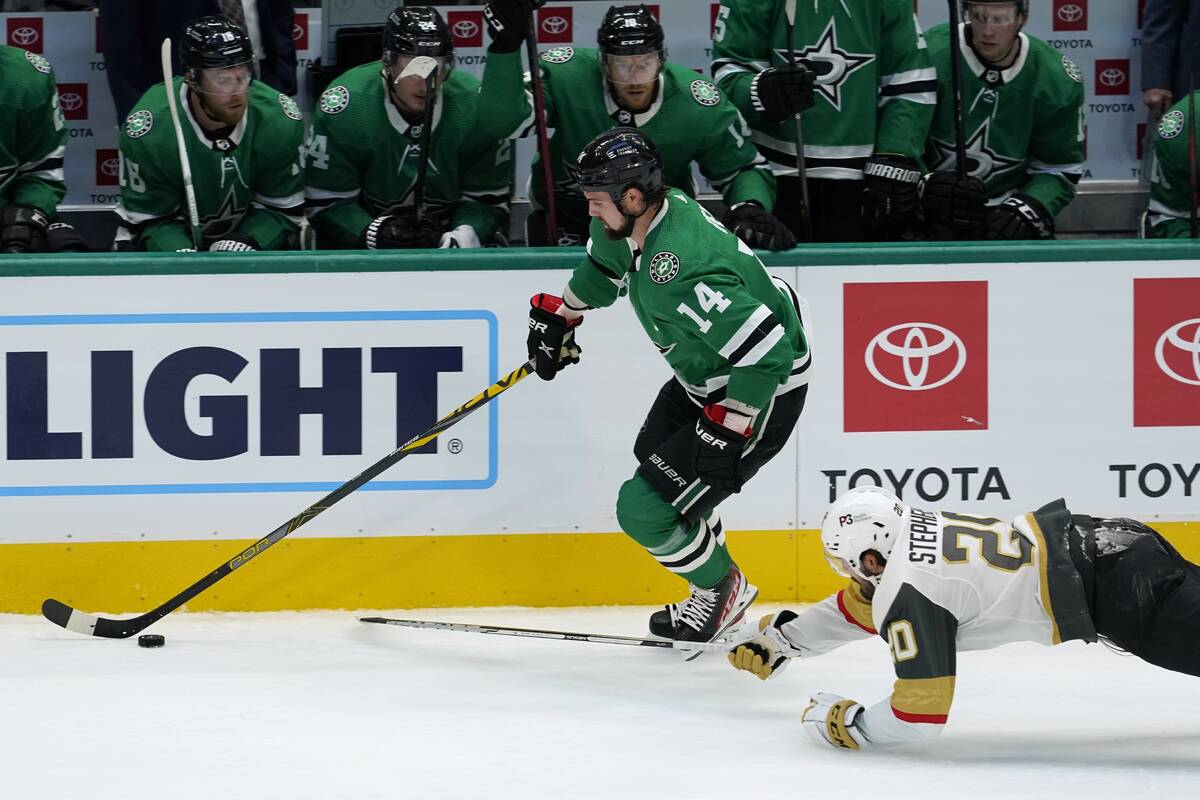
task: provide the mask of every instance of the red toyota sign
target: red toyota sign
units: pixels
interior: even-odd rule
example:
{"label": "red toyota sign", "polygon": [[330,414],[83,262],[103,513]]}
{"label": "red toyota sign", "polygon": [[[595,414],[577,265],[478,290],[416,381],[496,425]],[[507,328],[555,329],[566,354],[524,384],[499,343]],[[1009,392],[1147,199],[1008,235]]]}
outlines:
{"label": "red toyota sign", "polygon": [[1200,426],[1200,278],[1134,279],[1133,423],[1135,427],[1183,426]]}
{"label": "red toyota sign", "polygon": [[847,283],[844,287],[844,431],[851,432],[956,430],[985,430],[988,426],[987,281],[956,281],[946,282]]}
{"label": "red toyota sign", "polygon": [[292,34],[292,38],[297,51],[303,51],[308,49],[309,43],[309,13],[296,12],[294,15]]}
{"label": "red toyota sign", "polygon": [[119,184],[119,171],[120,163],[117,149],[96,149],[95,154],[95,181],[97,186],[114,186]]}
{"label": "red toyota sign", "polygon": [[86,120],[88,116],[88,83],[59,83],[57,86],[60,104],[65,120]]}
{"label": "red toyota sign", "polygon": [[11,46],[18,47],[31,52],[40,54],[44,52],[44,20],[40,17],[10,17],[7,21],[7,43]]}
{"label": "red toyota sign", "polygon": [[1086,31],[1088,27],[1088,0],[1054,0],[1052,15],[1052,30],[1057,31]]}
{"label": "red toyota sign", "polygon": [[453,43],[456,48],[476,48],[484,46],[484,20],[482,11],[446,11],[447,24],[453,37]]}
{"label": "red toyota sign", "polygon": [[573,40],[573,8],[568,6],[549,6],[538,9],[537,14],[537,39],[539,43],[552,44],[571,44]]}
{"label": "red toyota sign", "polygon": [[1095,95],[1130,95],[1130,59],[1096,59],[1095,64]]}

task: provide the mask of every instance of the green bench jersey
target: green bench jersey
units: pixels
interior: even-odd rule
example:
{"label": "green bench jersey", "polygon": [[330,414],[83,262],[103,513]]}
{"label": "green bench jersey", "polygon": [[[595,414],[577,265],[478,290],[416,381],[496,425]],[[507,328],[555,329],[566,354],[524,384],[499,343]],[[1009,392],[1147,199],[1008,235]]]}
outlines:
{"label": "green bench jersey", "polygon": [[[961,70],[963,115],[969,173],[982,180],[994,205],[1016,191],[1035,198],[1054,216],[1072,200],[1084,168],[1083,89],[1081,72],[1072,62],[1039,39],[1020,33],[1020,54],[1012,66],[1002,71],[986,67],[968,46],[962,25],[958,26],[965,69]],[[924,161],[930,170],[952,170],[956,164],[951,75],[950,25],[932,27],[925,37],[938,74],[938,103]]]}
{"label": "green bench jersey", "polygon": [[[797,0],[792,46],[796,56],[815,72],[814,105],[802,115],[806,175],[815,178],[861,180],[864,162],[875,153],[891,153],[920,160],[934,107],[936,77],[910,0]],[[722,0],[714,31],[712,72],[717,84],[745,116],[753,132],[753,140],[777,174],[796,174],[796,155],[793,120],[773,121],[753,109],[749,88],[754,77],[765,68],[787,64],[785,0]]]}
{"label": "green bench jersey", "polygon": [[[362,232],[374,218],[413,209],[415,185],[421,157],[421,125],[409,126],[389,98],[381,72],[382,64],[376,61],[348,70],[323,93],[314,114],[306,172],[306,193],[314,226],[324,246],[361,247]],[[453,71],[446,81],[434,109],[432,146],[424,191],[428,213],[447,227],[472,226],[481,242],[486,242],[507,223],[507,204],[512,182],[511,146],[500,137],[482,137],[476,124],[479,80],[462,71]]]}
{"label": "green bench jersey", "polygon": [[[245,114],[228,138],[215,143],[206,137],[190,111],[183,77],[176,77],[172,82],[191,171],[204,247],[234,232],[254,238],[262,249],[278,249],[295,234],[303,212],[303,126],[299,109],[292,100],[257,79],[248,88]],[[125,121],[120,140],[121,172],[121,197],[116,210],[123,223],[116,242],[131,241],[141,250],[173,251],[192,247],[178,147],[164,88],[161,82],[146,91]]]}
{"label": "green bench jersey", "polygon": [[[1189,137],[1200,133],[1192,130],[1193,120],[1189,119],[1188,100],[1186,96],[1164,115],[1156,127],[1153,136],[1153,163],[1151,173],[1151,191],[1149,211],[1149,220],[1152,227],[1151,235],[1156,238],[1185,238],[1191,236],[1190,214],[1192,199],[1189,152]],[[1200,107],[1200,92],[1196,92],[1196,105]]]}
{"label": "green bench jersey", "polygon": [[[745,120],[711,83],[691,70],[669,62],[663,67],[655,100],[646,111],[634,115],[616,106],[598,64],[598,50],[591,48],[560,47],[541,53],[539,66],[543,82],[548,127],[555,130],[549,142],[556,192],[578,202],[581,217],[586,215],[586,202],[563,165],[573,163],[584,146],[603,131],[620,126],[636,127],[652,141],[663,156],[664,181],[695,196],[690,163],[697,162],[701,172],[730,204],[753,199],[770,211],[775,201],[775,180],[751,142]],[[531,95],[522,68],[521,53],[488,53],[480,94],[481,124],[489,135],[499,138],[521,137],[536,134]],[[538,206],[544,205],[544,182],[539,153],[532,169],[531,196]]]}
{"label": "green bench jersey", "polygon": [[670,190],[646,237],[644,251],[637,251],[633,239],[609,240],[599,220],[592,220],[586,258],[574,271],[569,283],[570,292],[593,308],[608,306],[627,291],[635,312],[648,336],[674,371],[677,379],[700,403],[715,403],[727,398],[765,410],[773,397],[807,383],[810,351],[797,309],[798,301],[788,286],[774,281],[751,249],[714,219],[700,204],[678,189]]}
{"label": "green bench jersey", "polygon": [[53,70],[44,57],[18,48],[0,45],[0,106],[3,110],[3,120],[0,124],[0,208],[17,204],[33,206],[48,214],[54,214],[66,191],[63,168],[67,132],[59,101]]}

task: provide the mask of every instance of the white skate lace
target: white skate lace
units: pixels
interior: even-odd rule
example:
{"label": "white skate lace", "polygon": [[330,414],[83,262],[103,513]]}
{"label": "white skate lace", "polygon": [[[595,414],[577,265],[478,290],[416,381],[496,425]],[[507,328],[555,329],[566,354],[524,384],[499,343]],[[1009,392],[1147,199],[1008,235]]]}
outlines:
{"label": "white skate lace", "polygon": [[715,590],[703,589],[693,585],[691,595],[678,607],[679,620],[698,632],[704,627],[715,610],[719,592]]}

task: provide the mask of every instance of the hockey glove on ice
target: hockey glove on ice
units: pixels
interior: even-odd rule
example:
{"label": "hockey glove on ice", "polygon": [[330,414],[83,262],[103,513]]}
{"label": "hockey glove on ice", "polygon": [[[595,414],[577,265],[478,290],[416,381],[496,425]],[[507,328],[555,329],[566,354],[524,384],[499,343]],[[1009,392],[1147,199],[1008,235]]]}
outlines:
{"label": "hockey glove on ice", "polygon": [[874,229],[897,229],[914,218],[920,205],[918,186],[921,175],[919,164],[913,159],[899,155],[877,154],[866,162],[864,169],[864,185],[862,203],[863,219],[868,227]]}
{"label": "hockey glove on ice", "polygon": [[788,228],[775,216],[764,209],[756,201],[744,201],[729,208],[721,223],[744,242],[754,248],[773,250],[787,250],[796,246],[796,238]]}
{"label": "hockey glove on ice", "polygon": [[526,37],[530,35],[529,26],[530,16],[534,10],[544,4],[545,0],[492,0],[485,6],[484,15],[491,39],[490,52],[499,53],[508,53],[517,51]]}
{"label": "hockey glove on ice", "polygon": [[[731,415],[725,405],[711,404],[704,407],[695,424],[695,437],[693,441],[693,467],[696,477],[715,489],[736,493],[740,491],[745,481],[740,469],[740,462],[743,451],[753,432],[748,427],[737,431],[726,427],[727,417]],[[734,424],[733,419],[729,419],[728,424]],[[744,419],[743,415],[732,415]]]}
{"label": "hockey glove on ice", "polygon": [[925,219],[942,237],[948,233],[961,240],[974,240],[980,238],[989,213],[985,186],[979,178],[970,175],[961,177],[955,171],[937,171],[924,176],[919,184]]}
{"label": "hockey glove on ice", "polygon": [[0,211],[0,252],[9,253],[34,253],[47,251],[48,217],[41,209],[26,205],[11,205]]}
{"label": "hockey glove on ice", "polygon": [[393,215],[376,217],[366,228],[363,233],[363,245],[369,249],[403,249],[436,248],[440,245],[441,231],[428,220],[420,221]]}
{"label": "hockey glove on ice", "polygon": [[246,235],[234,233],[225,236],[208,247],[208,252],[250,252],[257,251],[261,249],[254,238]]}
{"label": "hockey glove on ice", "polygon": [[1053,219],[1039,201],[1026,195],[1014,194],[992,210],[986,222],[985,238],[989,240],[1022,240],[1053,239],[1055,230]]}
{"label": "hockey glove on ice", "polygon": [[541,293],[532,297],[527,344],[528,357],[533,362],[536,374],[544,380],[552,380],[556,374],[570,364],[578,363],[581,349],[575,341],[575,330],[582,322],[582,315],[569,320],[558,312],[563,306],[562,297]]}
{"label": "hockey glove on ice", "polygon": [[750,98],[754,109],[770,120],[781,121],[809,108],[814,104],[813,90],[815,77],[813,72],[801,64],[789,64],[778,67],[770,67],[757,74],[753,79],[750,86]]}
{"label": "hockey glove on ice", "polygon": [[856,702],[831,693],[819,693],[811,697],[802,715],[802,725],[816,741],[826,743],[838,748],[858,750],[866,745],[867,741],[857,729],[854,723],[859,714],[864,711],[864,707]]}
{"label": "hockey glove on ice", "polygon": [[801,651],[793,647],[782,630],[783,625],[797,618],[797,614],[788,609],[777,614],[763,616],[758,624],[759,634],[740,644],[727,654],[728,660],[736,669],[750,672],[762,680],[766,680],[773,677],[783,670],[789,659],[800,655]]}

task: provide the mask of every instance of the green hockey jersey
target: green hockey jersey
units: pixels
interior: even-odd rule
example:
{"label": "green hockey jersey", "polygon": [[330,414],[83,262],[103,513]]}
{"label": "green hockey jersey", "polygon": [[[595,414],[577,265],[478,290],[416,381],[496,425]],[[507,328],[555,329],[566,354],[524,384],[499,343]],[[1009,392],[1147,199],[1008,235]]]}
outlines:
{"label": "green hockey jersey", "polygon": [[[303,211],[303,122],[295,101],[257,80],[248,89],[245,114],[225,139],[209,140],[189,109],[188,90],[181,76],[170,85],[175,94],[195,192],[204,248],[232,232],[253,238],[262,249],[279,249],[295,236]],[[120,199],[116,211],[123,223],[117,234],[116,243],[129,242],[141,250],[170,251],[193,248],[178,148],[164,87],[160,82],[146,91],[125,121],[120,140]]]}
{"label": "green hockey jersey", "polygon": [[[619,126],[637,127],[656,145],[663,157],[665,182],[695,196],[691,167],[692,161],[730,204],[753,199],[770,211],[775,201],[775,179],[749,139],[749,128],[738,112],[711,83],[685,67],[667,62],[660,76],[655,99],[648,109],[635,115],[617,106],[602,75],[596,48],[560,47],[541,53],[539,66],[543,82],[548,127],[555,129],[549,144],[556,192],[564,198],[559,211],[586,221],[586,201],[563,165],[573,163],[586,144],[603,131]],[[480,92],[481,126],[490,135],[498,138],[523,137],[537,133],[527,78],[523,80],[521,53],[489,53]],[[544,206],[544,179],[538,155],[535,159],[531,181],[531,196],[535,205]]]}
{"label": "green hockey jersey", "polygon": [[[814,106],[802,113],[805,171],[812,178],[861,180],[864,162],[875,153],[895,154],[920,160],[934,109],[936,77],[910,0],[798,0],[792,44],[795,57],[815,73]],[[796,152],[793,120],[773,121],[754,109],[749,90],[755,75],[769,67],[788,63],[785,0],[722,0],[714,30],[712,73],[718,85],[746,117],[753,132],[753,140],[777,174],[796,174]]]}
{"label": "green hockey jersey", "polygon": [[0,45],[0,108],[4,108],[0,131],[0,208],[17,204],[33,206],[48,214],[54,214],[65,193],[63,165],[67,133],[51,64],[41,56],[18,48]]}
{"label": "green hockey jersey", "polygon": [[[982,63],[966,41],[965,23],[958,26],[965,68],[961,70],[964,129],[969,173],[983,181],[992,204],[998,204],[1015,191],[1036,198],[1052,216],[1058,214],[1073,198],[1083,172],[1084,150],[1082,74],[1075,64],[1042,41],[1020,33],[1020,53],[1013,65],[1003,71],[990,68]],[[932,27],[925,37],[938,74],[938,104],[926,151],[926,166],[931,170],[953,170],[956,164],[951,71],[950,25]]]}
{"label": "green hockey jersey", "polygon": [[[1194,193],[1192,182],[1189,149],[1190,137],[1200,135],[1200,131],[1192,131],[1195,119],[1189,119],[1188,100],[1186,96],[1162,117],[1155,129],[1153,137],[1153,162],[1151,172],[1151,192],[1149,210],[1150,234],[1155,238],[1186,238],[1191,236],[1190,216]],[[1200,92],[1196,92],[1195,104],[1200,107]]]}
{"label": "green hockey jersey", "polygon": [[810,352],[799,314],[800,301],[785,283],[774,281],[751,249],[714,219],[701,205],[678,189],[671,189],[650,227],[641,251],[632,239],[608,240],[600,220],[592,219],[586,259],[574,270],[567,289],[590,307],[606,307],[627,292],[640,323],[682,384],[698,402],[713,403],[728,398],[760,410],[767,407],[772,398],[808,382]]}
{"label": "green hockey jersey", "polygon": [[[413,209],[415,184],[421,159],[422,125],[408,125],[388,96],[379,61],[349,69],[322,94],[313,122],[308,149],[306,193],[314,225],[323,246],[360,247],[364,230],[375,217]],[[454,70],[447,79],[434,107],[432,144],[424,189],[427,213],[447,228],[470,225],[483,243],[507,225],[507,203],[513,178],[510,144],[501,138],[481,136],[477,123],[478,79],[464,72]]]}

